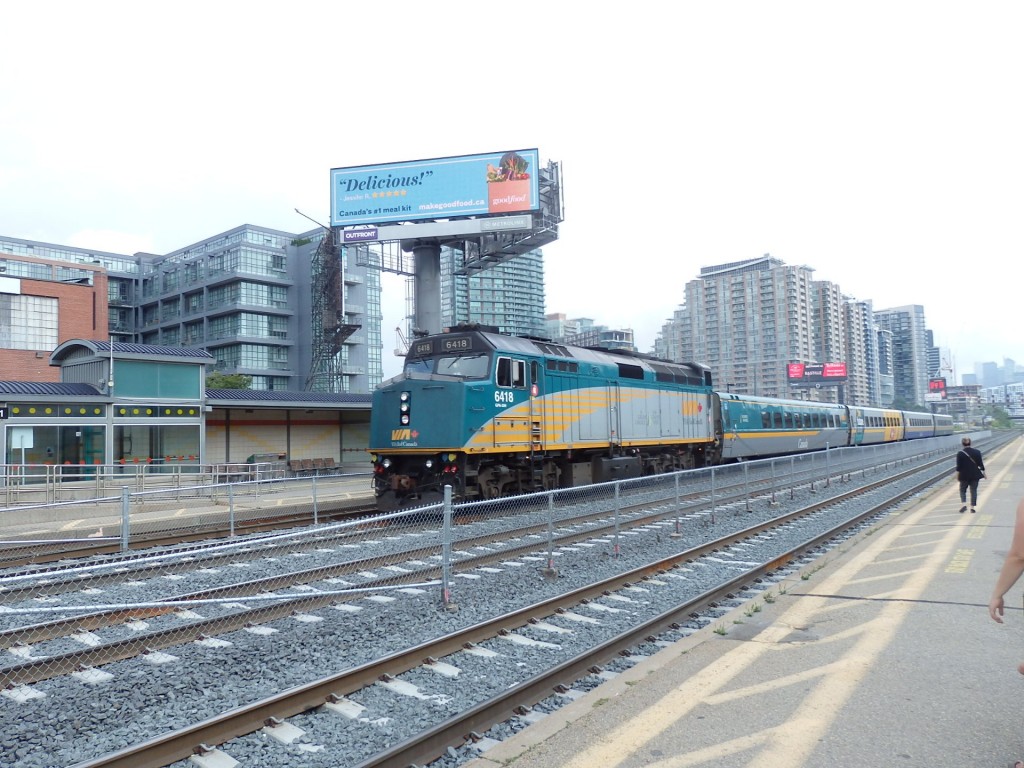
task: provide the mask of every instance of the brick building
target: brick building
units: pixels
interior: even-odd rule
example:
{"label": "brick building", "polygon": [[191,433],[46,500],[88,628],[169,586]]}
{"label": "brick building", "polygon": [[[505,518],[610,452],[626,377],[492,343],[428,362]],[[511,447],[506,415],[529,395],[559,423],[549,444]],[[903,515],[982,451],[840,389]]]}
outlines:
{"label": "brick building", "polygon": [[11,381],[55,382],[59,380],[59,369],[50,365],[50,353],[61,344],[72,339],[108,339],[108,280],[106,271],[101,265],[78,264],[4,253],[0,257],[0,379]]}

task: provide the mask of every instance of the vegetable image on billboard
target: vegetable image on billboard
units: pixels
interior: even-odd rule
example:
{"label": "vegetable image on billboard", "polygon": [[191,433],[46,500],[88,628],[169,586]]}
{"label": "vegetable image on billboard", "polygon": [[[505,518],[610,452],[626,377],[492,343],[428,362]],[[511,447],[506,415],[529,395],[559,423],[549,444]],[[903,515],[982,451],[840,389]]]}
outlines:
{"label": "vegetable image on billboard", "polygon": [[522,211],[531,209],[531,184],[528,169],[529,163],[517,153],[509,152],[501,157],[498,169],[491,164],[487,164],[488,212],[495,213]]}

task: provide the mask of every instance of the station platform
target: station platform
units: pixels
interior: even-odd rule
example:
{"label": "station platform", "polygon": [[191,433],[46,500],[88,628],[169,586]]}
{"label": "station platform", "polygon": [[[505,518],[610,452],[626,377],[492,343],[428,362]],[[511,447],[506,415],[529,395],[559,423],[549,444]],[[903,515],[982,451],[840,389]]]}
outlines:
{"label": "station platform", "polygon": [[465,764],[470,768],[718,768],[1003,767],[1024,756],[1024,679],[1015,668],[1024,658],[1024,578],[1007,593],[1005,624],[992,622],[986,606],[1011,540],[1016,506],[1024,494],[1024,439],[984,457],[989,477],[980,484],[978,514],[961,513],[951,454],[949,484],[908,502],[879,523],[771,589],[703,629],[661,651]]}

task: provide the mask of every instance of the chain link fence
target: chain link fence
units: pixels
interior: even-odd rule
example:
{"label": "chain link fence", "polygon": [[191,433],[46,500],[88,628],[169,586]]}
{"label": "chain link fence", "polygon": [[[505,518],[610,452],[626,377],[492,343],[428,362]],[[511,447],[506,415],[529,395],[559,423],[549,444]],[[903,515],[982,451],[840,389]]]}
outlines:
{"label": "chain link fence", "polygon": [[[357,612],[359,599],[386,601],[394,590],[429,591],[447,608],[457,600],[454,574],[505,558],[521,558],[553,572],[562,538],[569,535],[603,541],[614,557],[630,544],[626,531],[633,521],[656,513],[680,534],[689,526],[710,525],[718,515],[748,512],[753,500],[770,501],[800,485],[815,490],[853,478],[950,454],[949,438],[856,449],[840,449],[462,504],[452,503],[449,488],[443,504],[338,522],[322,523],[319,510],[329,499],[352,493],[358,484],[370,485],[368,476],[325,478],[273,478],[134,491],[126,484],[119,494],[86,500],[0,510],[5,552],[37,546],[65,535],[117,543],[115,554],[47,566],[0,570],[0,691],[10,698],[33,696],[33,683],[58,675],[101,676],[103,663],[139,656],[156,664],[183,643],[223,644],[227,632],[274,633],[273,621],[284,618],[316,624],[324,610]],[[175,547],[132,549],[133,539],[155,532],[201,532],[209,525],[223,537]],[[296,528],[269,533],[236,535],[236,526],[266,517],[285,503],[296,516]]]}

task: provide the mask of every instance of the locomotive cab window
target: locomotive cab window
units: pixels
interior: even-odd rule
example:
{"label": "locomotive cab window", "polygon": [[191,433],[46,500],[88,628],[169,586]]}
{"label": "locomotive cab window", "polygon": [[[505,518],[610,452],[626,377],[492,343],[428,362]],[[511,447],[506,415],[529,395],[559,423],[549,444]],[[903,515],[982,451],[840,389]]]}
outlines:
{"label": "locomotive cab window", "polygon": [[451,376],[455,376],[463,378],[486,378],[488,371],[488,356],[483,354],[475,355],[445,356],[437,358],[436,373]]}
{"label": "locomotive cab window", "polygon": [[498,357],[496,382],[498,386],[507,387],[523,388],[526,384],[526,369],[524,361],[505,357]]}

